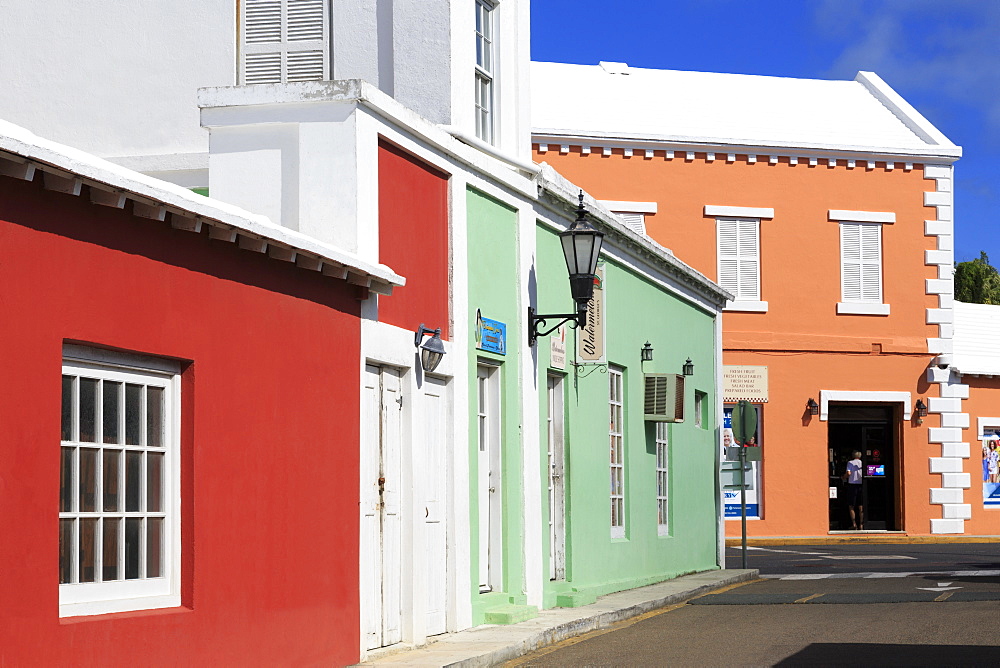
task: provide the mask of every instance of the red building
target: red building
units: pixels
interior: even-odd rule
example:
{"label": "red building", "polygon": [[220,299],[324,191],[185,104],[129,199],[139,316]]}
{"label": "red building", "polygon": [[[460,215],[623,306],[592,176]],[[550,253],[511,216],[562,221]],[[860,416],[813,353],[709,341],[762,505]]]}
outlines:
{"label": "red building", "polygon": [[0,614],[0,665],[113,665],[136,660],[147,665],[342,665],[357,660],[359,629],[358,535],[360,310],[369,289],[387,295],[404,280],[383,265],[371,264],[248,213],[40,139],[14,126],[0,124],[0,282],[3,286],[0,361],[7,380],[0,391],[0,506],[0,581],[5,603]]}

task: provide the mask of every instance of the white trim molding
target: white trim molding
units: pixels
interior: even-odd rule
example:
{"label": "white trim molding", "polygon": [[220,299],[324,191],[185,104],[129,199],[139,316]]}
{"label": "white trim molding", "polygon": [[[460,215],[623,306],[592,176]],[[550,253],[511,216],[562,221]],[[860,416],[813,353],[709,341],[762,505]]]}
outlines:
{"label": "white trim molding", "polygon": [[828,421],[830,402],[879,403],[903,403],[903,420],[910,420],[912,407],[911,393],[903,391],[848,391],[820,390],[820,421]]}
{"label": "white trim molding", "polygon": [[727,301],[724,311],[731,312],[755,312],[764,313],[768,311],[768,301],[762,301],[734,300],[736,301]]}
{"label": "white trim molding", "polygon": [[736,217],[766,219],[773,219],[774,215],[774,208],[711,205],[705,205],[704,215],[715,217]]}
{"label": "white trim molding", "polygon": [[984,429],[988,427],[991,428],[1000,428],[1000,417],[979,417],[977,420],[977,440],[981,441],[984,437]]}
{"label": "white trim molding", "polygon": [[892,224],[896,222],[896,214],[893,212],[875,212],[863,211],[841,210],[828,210],[828,220],[835,222],[863,222]]}
{"label": "white trim molding", "polygon": [[882,316],[886,316],[890,315],[890,305],[885,303],[841,302],[837,302],[837,314],[871,315]]}
{"label": "white trim molding", "polygon": [[613,212],[628,212],[648,214],[657,214],[658,202],[615,201],[609,200],[597,200],[609,210]]}

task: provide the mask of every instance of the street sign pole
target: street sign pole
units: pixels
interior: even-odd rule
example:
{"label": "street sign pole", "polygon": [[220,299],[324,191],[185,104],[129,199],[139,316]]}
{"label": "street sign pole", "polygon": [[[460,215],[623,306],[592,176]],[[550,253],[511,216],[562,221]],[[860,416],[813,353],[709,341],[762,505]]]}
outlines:
{"label": "street sign pole", "polygon": [[[740,483],[742,539],[742,568],[747,569],[747,540],[746,517],[746,487],[745,474],[747,458],[747,442],[755,435],[757,427],[757,419],[756,408],[749,402],[741,399],[734,408],[731,418],[734,439],[739,447]],[[755,452],[754,461],[759,460],[759,452]]]}
{"label": "street sign pole", "polygon": [[746,451],[745,447],[740,447],[740,478],[741,500],[742,554],[742,569],[748,569],[747,558],[747,525],[745,473],[746,459]]}

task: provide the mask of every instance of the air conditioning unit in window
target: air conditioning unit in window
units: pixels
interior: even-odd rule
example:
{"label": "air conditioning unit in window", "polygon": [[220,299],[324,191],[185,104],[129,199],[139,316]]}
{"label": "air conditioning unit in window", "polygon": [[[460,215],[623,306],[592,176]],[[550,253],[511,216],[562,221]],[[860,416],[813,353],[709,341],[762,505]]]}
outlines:
{"label": "air conditioning unit in window", "polygon": [[682,422],[684,418],[684,388],[685,376],[677,374],[644,374],[644,419],[648,421],[665,422]]}

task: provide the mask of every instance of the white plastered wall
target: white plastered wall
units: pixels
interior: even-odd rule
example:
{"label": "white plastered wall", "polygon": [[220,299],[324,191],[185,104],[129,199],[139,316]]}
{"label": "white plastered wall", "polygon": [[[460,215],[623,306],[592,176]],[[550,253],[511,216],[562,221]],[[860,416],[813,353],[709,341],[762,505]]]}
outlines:
{"label": "white plastered wall", "polygon": [[927,340],[928,352],[937,355],[933,365],[928,369],[927,380],[937,386],[938,396],[928,398],[928,412],[940,415],[940,426],[928,429],[928,444],[941,448],[929,458],[929,472],[941,475],[941,486],[929,490],[931,505],[941,505],[941,518],[931,518],[930,532],[934,534],[959,534],[965,531],[964,521],[971,518],[971,505],[964,502],[964,490],[971,488],[971,474],[964,472],[964,459],[970,458],[970,444],[963,441],[963,429],[969,427],[969,415],[963,411],[961,401],[969,397],[969,387],[961,382],[961,376],[947,367],[952,361],[954,325],[953,166],[949,164],[926,164],[924,168],[924,178],[935,182],[935,190],[924,193],[924,206],[935,206],[936,215],[934,220],[925,221],[925,235],[936,238],[936,249],[926,251],[925,263],[938,269],[937,279],[926,279],[925,292],[938,298],[937,308],[928,308],[926,323],[938,326],[938,336]]}

